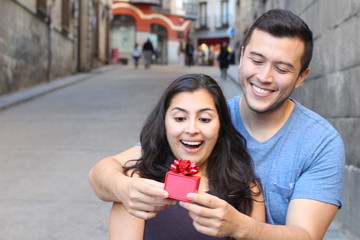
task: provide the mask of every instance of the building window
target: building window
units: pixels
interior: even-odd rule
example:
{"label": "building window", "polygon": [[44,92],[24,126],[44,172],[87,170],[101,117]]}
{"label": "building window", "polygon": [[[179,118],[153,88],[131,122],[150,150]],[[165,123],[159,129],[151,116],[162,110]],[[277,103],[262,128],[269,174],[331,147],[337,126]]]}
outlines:
{"label": "building window", "polygon": [[38,0],[36,1],[37,13],[38,15],[43,18],[46,18],[48,14],[47,11],[47,0]]}
{"label": "building window", "polygon": [[64,33],[69,33],[70,27],[70,0],[62,0],[62,18],[61,16],[62,29]]}
{"label": "building window", "polygon": [[222,0],[221,3],[221,24],[224,28],[224,26],[229,26],[229,4],[228,0]]}
{"label": "building window", "polygon": [[207,3],[205,2],[201,2],[199,6],[200,13],[199,16],[200,14],[199,20],[200,18],[200,28],[207,28]]}

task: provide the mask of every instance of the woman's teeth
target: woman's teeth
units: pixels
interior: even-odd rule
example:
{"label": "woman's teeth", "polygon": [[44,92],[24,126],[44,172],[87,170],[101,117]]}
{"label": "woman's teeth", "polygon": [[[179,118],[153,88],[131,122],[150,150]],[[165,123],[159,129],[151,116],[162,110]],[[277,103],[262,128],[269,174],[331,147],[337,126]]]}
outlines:
{"label": "woman's teeth", "polygon": [[202,142],[198,141],[193,141],[195,142],[189,141],[181,141],[183,144],[188,145],[194,147],[198,146],[202,144]]}

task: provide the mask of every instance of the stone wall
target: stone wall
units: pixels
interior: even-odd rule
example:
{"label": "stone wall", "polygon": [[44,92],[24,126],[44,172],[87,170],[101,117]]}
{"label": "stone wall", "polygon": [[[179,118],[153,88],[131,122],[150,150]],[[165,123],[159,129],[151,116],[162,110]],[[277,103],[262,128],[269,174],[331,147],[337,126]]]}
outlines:
{"label": "stone wall", "polygon": [[38,45],[46,45],[46,26],[38,19],[33,17],[33,13],[12,1],[3,1],[0,10],[0,73],[0,94],[11,92],[34,84],[35,79],[40,79],[45,82],[47,78],[47,50]]}
{"label": "stone wall", "polygon": [[357,205],[360,198],[360,149],[357,145],[360,141],[360,96],[357,92],[360,88],[360,0],[303,0],[299,1],[287,0],[270,0],[265,2],[265,9],[276,8],[287,8],[302,17],[312,30],[314,35],[314,52],[311,64],[311,74],[302,86],[294,92],[293,96],[304,105],[315,111],[330,121],[343,137],[346,150],[346,179],[343,205],[336,217],[335,222],[356,239],[360,239],[360,211]]}
{"label": "stone wall", "polygon": [[74,53],[76,45],[72,39],[63,36],[62,33],[53,28],[43,19],[37,16],[36,12],[36,8],[17,1],[4,0],[1,4],[0,13],[0,49],[0,95],[2,95],[13,92],[39,84],[53,80],[57,77],[69,75],[76,71],[76,58],[74,58]]}

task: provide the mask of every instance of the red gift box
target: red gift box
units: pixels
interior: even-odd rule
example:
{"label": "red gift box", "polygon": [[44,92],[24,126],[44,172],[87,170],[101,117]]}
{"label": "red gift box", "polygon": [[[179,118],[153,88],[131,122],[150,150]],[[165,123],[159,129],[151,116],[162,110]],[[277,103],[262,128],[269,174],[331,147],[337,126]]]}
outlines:
{"label": "red gift box", "polygon": [[201,177],[197,176],[190,176],[198,172],[198,168],[195,163],[192,163],[188,160],[184,160],[180,159],[175,161],[171,166],[171,171],[167,172],[165,178],[165,185],[164,189],[169,193],[169,198],[171,198],[184,201],[191,202],[186,196],[189,192],[197,192],[199,187]]}
{"label": "red gift box", "polygon": [[198,176],[188,176],[176,173],[170,171],[166,173],[165,182],[165,188],[164,188],[169,194],[169,198],[171,198],[184,201],[191,202],[191,201],[187,199],[186,195],[191,192],[197,192],[199,187],[200,181],[200,177]]}

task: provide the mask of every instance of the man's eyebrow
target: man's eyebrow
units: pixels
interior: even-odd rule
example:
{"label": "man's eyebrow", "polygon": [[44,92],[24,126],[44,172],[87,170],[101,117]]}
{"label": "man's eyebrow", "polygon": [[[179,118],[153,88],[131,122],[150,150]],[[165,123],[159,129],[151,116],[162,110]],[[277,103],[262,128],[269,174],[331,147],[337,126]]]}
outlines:
{"label": "man's eyebrow", "polygon": [[250,51],[251,56],[252,55],[254,55],[264,58],[266,57],[264,55],[254,51]]}
{"label": "man's eyebrow", "polygon": [[[278,61],[275,63],[280,64],[282,64],[287,66],[292,69],[296,69],[295,68],[291,63],[282,61]],[[258,56],[262,58],[267,59],[263,54],[253,51],[252,52],[251,50],[250,55],[253,55]]]}

